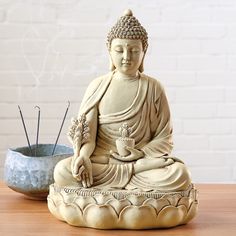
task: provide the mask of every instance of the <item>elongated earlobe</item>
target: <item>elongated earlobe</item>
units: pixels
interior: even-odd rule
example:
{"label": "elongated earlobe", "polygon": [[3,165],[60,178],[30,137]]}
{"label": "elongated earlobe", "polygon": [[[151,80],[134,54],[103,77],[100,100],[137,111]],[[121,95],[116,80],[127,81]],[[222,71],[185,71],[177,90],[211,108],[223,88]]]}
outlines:
{"label": "elongated earlobe", "polygon": [[139,71],[142,73],[144,70],[144,60],[146,52],[145,50],[142,60],[142,61],[139,67]]}
{"label": "elongated earlobe", "polygon": [[139,67],[139,71],[142,73],[144,71],[143,60],[142,61]]}

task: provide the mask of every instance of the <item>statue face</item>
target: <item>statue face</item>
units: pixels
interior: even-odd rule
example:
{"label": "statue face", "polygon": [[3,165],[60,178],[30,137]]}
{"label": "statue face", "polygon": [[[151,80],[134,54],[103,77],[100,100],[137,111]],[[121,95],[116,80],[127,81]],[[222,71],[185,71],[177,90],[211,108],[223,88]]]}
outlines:
{"label": "statue face", "polygon": [[135,75],[138,70],[142,62],[144,55],[143,47],[142,44],[141,40],[133,39],[121,39],[117,38],[112,40],[110,52],[111,59],[114,65],[119,72],[126,75]]}

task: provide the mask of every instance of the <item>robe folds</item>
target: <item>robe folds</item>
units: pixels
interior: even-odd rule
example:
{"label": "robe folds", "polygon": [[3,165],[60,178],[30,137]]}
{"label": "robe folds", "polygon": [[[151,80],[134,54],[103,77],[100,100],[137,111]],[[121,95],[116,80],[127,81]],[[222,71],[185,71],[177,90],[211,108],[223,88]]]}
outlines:
{"label": "robe folds", "polygon": [[[144,159],[169,158],[173,147],[172,136],[172,127],[169,107],[165,92],[160,82],[144,74],[140,74],[138,84],[138,91],[131,105],[122,111],[110,114],[101,114],[98,110],[96,119],[86,121],[90,124],[96,121],[97,125],[96,146],[91,157],[93,168],[93,174],[94,186],[98,187],[121,188],[132,190],[137,189],[144,191],[177,191],[187,189],[191,182],[188,170],[183,163],[178,158],[172,157],[174,163],[163,168],[158,168],[134,174],[133,169],[134,162],[122,162],[114,159],[110,154],[110,150],[117,152],[116,145],[116,141],[120,136],[119,129],[125,122],[133,129],[130,138],[135,138],[135,148],[141,150],[144,154]],[[99,109],[99,103],[106,92],[112,79],[113,72],[93,80],[86,92],[80,107],[79,115],[83,114],[87,115],[93,109]],[[68,160],[63,162],[68,166]]]}

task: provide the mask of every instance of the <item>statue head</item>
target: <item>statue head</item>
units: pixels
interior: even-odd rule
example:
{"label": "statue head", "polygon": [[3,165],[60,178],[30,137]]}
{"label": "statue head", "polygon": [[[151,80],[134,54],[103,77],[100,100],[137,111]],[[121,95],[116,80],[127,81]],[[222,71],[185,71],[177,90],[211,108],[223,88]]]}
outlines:
{"label": "statue head", "polygon": [[[142,27],[138,20],[134,17],[131,10],[126,10],[117,22],[111,29],[107,37],[107,46],[110,53],[111,61],[111,65],[110,69],[113,70],[118,69],[118,70],[123,68],[118,68],[119,64],[116,63],[118,58],[117,58],[122,52],[124,56],[124,60],[126,64],[128,70],[129,62],[133,63],[132,62],[134,58],[134,63],[137,70],[143,73],[143,61],[148,45],[148,38],[146,30]],[[124,50],[125,46],[130,50]],[[133,70],[136,68],[132,68]],[[136,57],[139,56],[139,58]]]}

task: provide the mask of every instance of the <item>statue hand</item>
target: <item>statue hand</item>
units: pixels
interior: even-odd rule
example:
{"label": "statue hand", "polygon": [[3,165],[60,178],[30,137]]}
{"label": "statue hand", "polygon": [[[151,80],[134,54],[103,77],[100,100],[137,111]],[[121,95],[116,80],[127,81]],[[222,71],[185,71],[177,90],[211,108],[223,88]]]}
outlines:
{"label": "statue hand", "polygon": [[137,149],[130,147],[126,146],[125,148],[130,152],[130,154],[126,156],[120,156],[118,153],[114,152],[111,150],[110,153],[112,156],[112,157],[121,161],[134,161],[144,157],[144,153],[141,151]]}
{"label": "statue hand", "polygon": [[75,157],[77,158],[72,159],[71,168],[73,177],[79,181],[81,181],[82,185],[86,188],[89,187],[93,184],[92,169],[92,165],[90,159],[82,156]]}
{"label": "statue hand", "polygon": [[137,161],[134,166],[134,173],[137,173],[149,170],[161,168],[164,168],[170,165],[174,164],[174,160],[170,158],[152,158],[148,159],[144,158]]}

